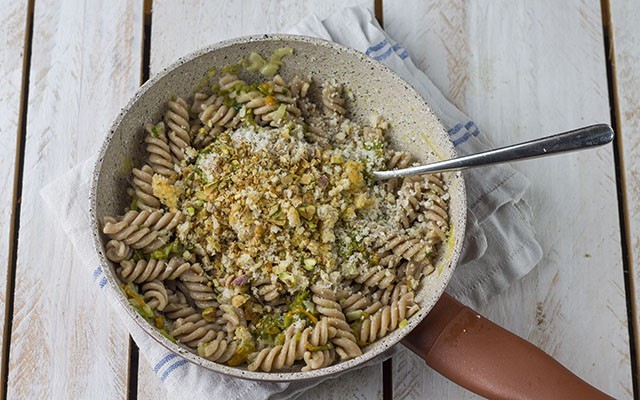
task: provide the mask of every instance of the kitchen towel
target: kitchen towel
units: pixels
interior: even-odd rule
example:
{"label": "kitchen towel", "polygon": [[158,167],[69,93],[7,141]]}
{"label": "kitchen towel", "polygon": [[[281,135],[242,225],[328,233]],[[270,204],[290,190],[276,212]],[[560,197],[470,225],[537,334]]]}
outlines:
{"label": "kitchen towel", "polygon": [[[464,172],[468,199],[468,220],[462,257],[446,291],[467,305],[477,307],[528,273],[541,259],[542,251],[536,240],[530,222],[531,212],[522,198],[528,186],[527,178],[506,164]],[[128,317],[115,298],[115,290],[108,285],[94,250],[90,225],[88,202],[91,178],[96,160],[94,156],[42,189],[41,195],[68,236],[81,259],[86,261],[87,273],[92,273],[98,289],[110,297],[140,350],[166,388],[170,399],[244,399],[289,398],[323,381],[324,379],[291,383],[265,383],[232,378],[199,367],[168,351],[152,339]],[[358,50],[383,63],[400,75],[419,91],[447,129],[451,139],[460,155],[478,152],[492,148],[488,138],[482,134],[472,120],[448,101],[427,76],[414,65],[407,50],[393,40],[383,31],[370,11],[363,7],[353,7],[341,11],[324,20],[312,15],[303,20],[287,33],[312,36],[334,41]],[[376,364],[391,356],[397,349],[393,348],[364,365]]]}

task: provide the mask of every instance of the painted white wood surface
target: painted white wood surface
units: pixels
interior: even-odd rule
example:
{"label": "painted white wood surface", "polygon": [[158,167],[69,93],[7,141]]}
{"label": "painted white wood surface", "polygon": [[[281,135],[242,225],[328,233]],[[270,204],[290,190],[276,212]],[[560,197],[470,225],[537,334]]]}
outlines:
{"label": "painted white wood surface", "polygon": [[116,113],[137,88],[140,80],[142,21],[141,2],[119,1],[97,2],[38,0],[35,7],[32,59],[31,63],[25,157],[13,323],[7,395],[9,399],[124,398],[127,390],[128,352],[128,334],[92,279],[93,266],[84,264],[78,257],[38,194],[41,188],[96,151]]}
{"label": "painted white wood surface", "polygon": [[[360,0],[302,1],[287,0],[283,1],[224,1],[214,2],[202,0],[187,1],[155,0],[153,4],[150,71],[152,75],[173,62],[179,57],[218,41],[251,34],[283,32],[308,14],[314,13],[323,18],[344,7],[359,4],[365,4],[373,9],[373,2]],[[374,399],[382,397],[382,375],[380,366],[373,366],[360,371],[352,372],[340,378],[320,385],[301,395],[301,399],[348,398]],[[166,394],[157,376],[146,361],[141,358],[138,378],[139,392],[139,399],[164,398]]]}
{"label": "painted white wood surface", "polygon": [[[640,3],[632,0],[611,1],[611,25],[613,29],[613,35],[615,66],[619,111],[619,122],[617,139],[622,143],[622,156],[626,182],[627,216],[629,224],[628,232],[630,248],[630,268],[635,287],[634,297],[636,308],[640,299],[640,134],[640,31],[636,23],[640,18]],[[636,312],[634,324],[637,332],[640,327],[640,321]]]}
{"label": "painted white wood surface", "polygon": [[[466,2],[461,0],[439,2],[384,0],[384,26],[392,37],[404,44],[419,67],[426,71],[444,93],[476,122],[482,133],[497,145],[504,145],[597,122],[609,122],[609,107],[600,8],[600,2],[556,1],[518,2]],[[535,215],[533,223],[545,257],[533,272],[478,311],[515,333],[538,345],[584,379],[617,398],[632,398],[632,391],[626,311],[612,146],[596,150],[513,164],[532,181],[526,197]],[[476,398],[472,394],[454,385],[426,367],[422,361],[407,351],[394,359],[394,392],[397,399],[440,398]]]}
{"label": "painted white wood surface", "polygon": [[[90,274],[53,222],[38,194],[40,188],[95,150],[112,118],[139,84],[142,19],[141,3],[120,1],[106,6],[45,0],[36,3],[23,195],[8,398],[122,398],[126,396],[128,339],[107,304],[94,290]],[[490,4],[465,4],[461,1],[433,3],[385,0],[385,28],[408,48],[417,63],[455,103],[465,110],[497,145],[594,122],[608,122],[608,103],[599,4],[582,2],[541,2],[518,6],[505,2]],[[618,398],[631,398],[631,381],[612,155],[609,147],[593,153],[576,154],[515,165],[533,181],[528,198],[537,218],[535,223],[546,257],[534,272],[479,311],[546,350],[585,379]],[[184,54],[217,40],[245,34],[281,30],[311,10],[325,15],[342,6],[338,1],[322,2],[265,1],[260,7],[253,2],[228,1],[222,6],[203,1],[190,3],[188,12],[181,1],[155,0],[152,41],[152,73]],[[640,212],[639,139],[635,133],[640,127],[639,31],[634,23],[640,16],[639,6],[630,0],[612,2],[622,133],[636,282],[640,282]],[[20,78],[22,62],[17,38],[26,23],[26,5],[15,2],[0,7],[0,30],[9,45],[0,49],[0,70],[10,83],[0,88],[3,101],[1,135],[15,138],[20,94]],[[399,398],[475,398],[423,366],[422,362],[407,352],[394,360],[395,396]],[[302,398],[381,398],[381,372],[367,370],[328,382],[306,394]],[[139,398],[164,398],[159,380],[140,357]],[[15,143],[10,140],[0,150],[0,185],[12,188]],[[0,196],[0,266],[7,254],[10,192]],[[0,277],[0,302],[7,281]]]}
{"label": "painted white wood surface", "polygon": [[[27,0],[12,2],[0,8],[0,37],[3,38],[0,47],[0,74],[3,78],[3,83],[0,87],[0,97],[3,105],[0,109],[0,134],[3,144],[0,148],[0,187],[5,189],[0,191],[0,310],[2,310],[0,320],[0,332],[5,333],[5,311],[7,307],[6,301],[10,251],[13,240],[10,229],[12,218],[15,175],[15,166],[19,131],[21,98],[23,71],[24,51],[27,17]],[[0,334],[0,349],[5,345],[4,334]]]}
{"label": "painted white wood surface", "polygon": [[345,7],[363,4],[373,9],[373,0],[328,0],[324,1],[302,0],[263,0],[259,1],[243,0],[210,1],[204,0],[153,0],[153,18],[150,68],[152,72],[158,72],[182,56],[213,43],[227,39],[254,34],[283,32],[288,28],[293,26],[304,17],[313,13],[323,18]]}

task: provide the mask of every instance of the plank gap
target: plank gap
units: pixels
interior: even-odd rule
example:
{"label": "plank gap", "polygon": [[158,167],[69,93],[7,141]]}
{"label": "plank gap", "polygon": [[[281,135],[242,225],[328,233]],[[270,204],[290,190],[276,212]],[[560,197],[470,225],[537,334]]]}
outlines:
{"label": "plank gap", "polygon": [[[142,47],[141,76],[140,85],[144,84],[149,79],[150,73],[151,31],[153,0],[143,0],[143,34]],[[127,397],[130,400],[136,400],[138,396],[139,353],[139,348],[131,336],[129,336],[129,355]]]}
{"label": "plank gap", "polygon": [[150,62],[151,40],[151,32],[153,0],[144,0],[143,5],[143,30],[142,53],[141,78],[141,84],[145,83],[150,78]]}
{"label": "plank gap", "polygon": [[138,396],[138,381],[139,359],[139,349],[137,345],[131,336],[129,336],[129,359],[128,388],[127,398],[130,400],[137,400]]}
{"label": "plank gap", "polygon": [[383,362],[382,366],[383,384],[383,400],[393,400],[393,381],[392,370],[393,372],[392,358],[391,358]]}
{"label": "plank gap", "polygon": [[606,67],[611,126],[615,133],[615,139],[613,143],[613,148],[619,213],[623,271],[628,324],[631,372],[633,392],[636,399],[639,395],[638,386],[638,361],[637,357],[638,341],[638,334],[636,325],[637,317],[637,309],[634,301],[635,285],[632,269],[632,253],[628,201],[626,194],[626,181],[623,152],[623,138],[618,130],[621,125],[622,127],[617,85],[614,40],[611,13],[610,0],[601,0],[601,9],[603,36]]}
{"label": "plank gap", "polygon": [[[393,369],[392,362],[391,358],[383,362],[382,367],[382,387],[383,391],[382,396],[384,400],[393,400],[393,378],[392,373]],[[381,28],[384,28],[383,7],[383,0],[374,0],[374,15],[379,24]]]}
{"label": "plank gap", "polygon": [[18,125],[14,177],[11,222],[9,237],[11,241],[9,246],[8,265],[6,280],[6,298],[5,321],[3,333],[3,341],[1,373],[0,398],[7,399],[9,365],[14,304],[13,289],[15,285],[17,261],[21,202],[25,147],[27,127],[27,114],[29,95],[29,86],[32,46],[34,14],[35,0],[27,0],[27,13],[24,46],[24,52]]}
{"label": "plank gap", "polygon": [[382,28],[384,28],[383,17],[383,0],[374,0],[374,14],[376,19]]}

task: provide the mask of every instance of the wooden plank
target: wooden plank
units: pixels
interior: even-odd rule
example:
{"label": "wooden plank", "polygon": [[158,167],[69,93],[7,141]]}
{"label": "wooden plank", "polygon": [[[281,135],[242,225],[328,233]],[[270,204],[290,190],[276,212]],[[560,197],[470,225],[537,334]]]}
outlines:
{"label": "wooden plank", "polygon": [[[0,306],[0,310],[4,310],[5,314],[0,319],[0,347],[5,361],[8,330],[5,331],[9,316],[7,300],[11,294],[7,292],[11,258],[15,254],[13,234],[11,228],[14,215],[14,197],[16,174],[16,163],[18,148],[18,139],[20,132],[20,113],[25,55],[24,51],[26,34],[28,6],[28,0],[23,0],[9,3],[0,8],[0,37],[4,38],[3,43],[0,47],[0,76],[6,77],[6,84],[0,85],[0,99],[3,99],[3,107],[0,107],[0,118],[3,122],[0,126],[0,135],[3,139],[3,144],[0,148],[0,187],[4,188],[0,193],[0,277]],[[0,379],[4,382],[6,378],[4,374]],[[0,387],[0,395],[4,392]]]}
{"label": "wooden plank", "polygon": [[[321,19],[343,8],[362,3],[362,0],[353,0],[345,1],[335,0],[319,2],[309,0],[301,1],[288,0],[280,1],[266,0],[259,2],[245,0],[238,1],[213,2],[202,0],[186,1],[154,0],[153,7],[151,45],[151,75],[155,74],[178,58],[207,45],[230,38],[252,34],[282,32],[310,13],[316,13]],[[335,398],[338,392],[342,398],[382,398],[382,376],[380,367],[374,367],[361,371],[356,371],[317,387],[304,394],[301,398],[310,399]],[[151,368],[141,355],[138,381],[139,387],[138,395],[140,399],[165,398],[166,394],[157,377]],[[373,9],[373,1],[369,1],[368,5]]]}
{"label": "wooden plank", "polygon": [[610,25],[612,32],[613,53],[615,70],[618,111],[617,126],[617,139],[623,161],[622,165],[625,178],[624,194],[627,203],[626,214],[628,227],[627,234],[628,257],[630,271],[632,279],[632,299],[634,311],[635,343],[637,353],[640,328],[640,321],[637,311],[640,300],[640,145],[640,80],[640,72],[637,68],[640,64],[640,32],[634,22],[640,18],[640,3],[628,0],[609,2],[610,10]]}
{"label": "wooden plank", "polygon": [[324,18],[345,7],[363,4],[373,9],[373,0],[332,0],[328,1],[268,0],[255,1],[243,0],[218,1],[196,0],[154,0],[153,5],[153,16],[151,54],[151,74],[156,73],[179,58],[198,49],[222,40],[254,34],[283,32],[311,13],[315,13],[319,18]]}
{"label": "wooden plank", "polygon": [[140,81],[142,26],[141,3],[128,1],[94,2],[68,2],[56,0],[39,0],[35,7],[33,43],[30,77],[22,201],[8,385],[7,398],[124,398],[127,392],[128,350],[128,334],[91,277],[95,266],[87,265],[80,259],[47,209],[39,194],[41,188],[96,151],[115,115],[137,88]]}
{"label": "wooden plank", "polygon": [[[390,35],[407,47],[416,62],[452,101],[468,113],[483,133],[497,145],[504,145],[596,122],[609,122],[609,107],[600,8],[599,2],[566,1],[469,3],[460,0],[434,3],[386,0],[384,4],[385,26]],[[541,264],[520,282],[479,310],[493,320],[538,345],[580,376],[617,398],[632,398],[628,334],[614,167],[611,145],[597,150],[513,164],[532,180],[526,198],[534,212],[533,224],[544,252]],[[427,392],[432,398],[476,398],[430,370],[416,357],[405,352],[394,360],[394,393],[400,399],[423,398]],[[627,24],[631,32],[634,19],[630,16]],[[628,38],[629,48],[638,40]],[[630,61],[629,70],[638,65]]]}

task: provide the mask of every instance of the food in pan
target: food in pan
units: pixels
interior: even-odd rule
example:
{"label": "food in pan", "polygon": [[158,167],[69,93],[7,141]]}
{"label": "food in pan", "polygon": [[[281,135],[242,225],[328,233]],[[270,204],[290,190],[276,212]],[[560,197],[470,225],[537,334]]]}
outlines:
{"label": "food in pan", "polygon": [[[167,337],[190,348],[209,360],[234,366],[245,364],[252,371],[312,370],[361,355],[363,347],[402,327],[419,308],[413,298],[423,276],[433,273],[436,257],[449,232],[447,188],[438,174],[380,182],[373,181],[370,171],[405,167],[412,163],[411,154],[390,149],[385,138],[386,122],[375,117],[363,124],[348,119],[354,102],[346,86],[335,82],[316,83],[309,77],[295,77],[287,82],[277,73],[283,57],[293,50],[283,47],[267,60],[253,52],[245,63],[209,70],[191,99],[169,98],[163,120],[145,125],[146,158],[141,166],[133,169],[130,184],[131,205],[122,215],[104,217],[102,228],[107,239],[105,256],[116,265],[116,272],[132,305]],[[258,83],[248,84],[240,76],[264,75]]]}

